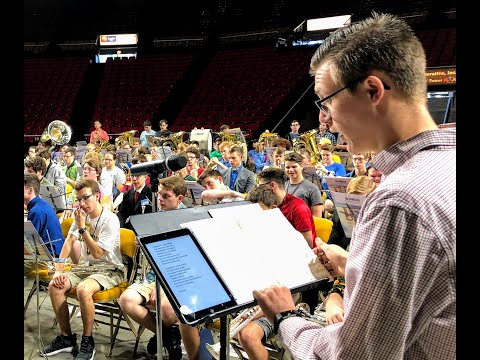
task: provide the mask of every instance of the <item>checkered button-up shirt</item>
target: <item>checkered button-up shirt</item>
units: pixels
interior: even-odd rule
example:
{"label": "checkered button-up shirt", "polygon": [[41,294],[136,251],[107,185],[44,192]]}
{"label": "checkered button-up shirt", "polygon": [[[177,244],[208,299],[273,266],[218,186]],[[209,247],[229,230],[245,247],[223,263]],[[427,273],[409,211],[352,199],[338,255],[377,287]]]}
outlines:
{"label": "checkered button-up shirt", "polygon": [[280,325],[279,334],[295,359],[456,359],[456,133],[455,129],[427,131],[394,145],[378,154],[372,162],[386,177],[376,190],[368,196],[360,212],[357,224],[352,237],[350,251],[346,269],[345,308],[344,322],[321,328],[305,319],[293,317],[285,320]]}

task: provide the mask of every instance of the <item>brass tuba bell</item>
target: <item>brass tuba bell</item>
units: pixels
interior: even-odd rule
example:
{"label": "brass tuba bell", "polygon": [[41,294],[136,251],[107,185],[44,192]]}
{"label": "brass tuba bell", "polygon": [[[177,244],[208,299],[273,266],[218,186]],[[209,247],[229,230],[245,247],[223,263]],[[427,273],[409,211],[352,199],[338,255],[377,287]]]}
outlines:
{"label": "brass tuba bell", "polygon": [[62,145],[66,144],[70,141],[71,137],[71,129],[65,122],[58,120],[54,120],[45,128],[40,138],[40,142],[46,143],[49,139],[53,145]]}
{"label": "brass tuba bell", "polygon": [[313,129],[302,134],[300,134],[300,138],[295,142],[294,147],[294,151],[297,152],[302,147],[306,149],[310,154],[312,160],[312,164],[315,165],[321,162],[322,159],[317,147],[316,138],[317,130]]}

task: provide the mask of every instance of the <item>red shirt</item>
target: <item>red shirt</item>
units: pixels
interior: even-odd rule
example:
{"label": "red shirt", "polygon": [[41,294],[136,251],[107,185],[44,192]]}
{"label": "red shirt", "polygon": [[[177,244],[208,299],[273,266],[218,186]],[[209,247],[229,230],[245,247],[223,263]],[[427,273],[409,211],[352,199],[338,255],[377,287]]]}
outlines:
{"label": "red shirt", "polygon": [[312,231],[313,246],[315,244],[316,234],[314,220],[310,209],[306,203],[301,199],[297,197],[290,194],[286,194],[285,198],[279,207],[282,213],[297,231],[301,232]]}
{"label": "red shirt", "polygon": [[[99,134],[102,139],[106,141],[110,140],[109,139],[109,137],[106,131],[102,129],[99,129]],[[90,143],[94,142],[95,137],[96,133],[96,130],[94,130],[91,132],[90,139]]]}

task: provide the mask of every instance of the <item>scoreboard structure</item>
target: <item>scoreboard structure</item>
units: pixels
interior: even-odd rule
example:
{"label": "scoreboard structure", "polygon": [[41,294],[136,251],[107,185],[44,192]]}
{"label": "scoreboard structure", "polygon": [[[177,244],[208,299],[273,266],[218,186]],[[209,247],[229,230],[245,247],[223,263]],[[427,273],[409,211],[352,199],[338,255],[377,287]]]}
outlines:
{"label": "scoreboard structure", "polygon": [[129,58],[133,57],[136,59],[138,47],[138,34],[131,33],[133,34],[106,34],[98,35],[96,43],[97,43],[97,52],[95,58],[95,63],[105,63],[110,58],[114,59],[119,58]]}

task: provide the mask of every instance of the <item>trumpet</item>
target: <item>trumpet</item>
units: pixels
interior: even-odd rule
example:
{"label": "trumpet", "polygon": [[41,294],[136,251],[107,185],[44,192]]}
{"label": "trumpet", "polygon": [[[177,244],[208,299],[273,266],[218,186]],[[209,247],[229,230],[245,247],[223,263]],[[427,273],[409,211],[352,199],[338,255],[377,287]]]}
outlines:
{"label": "trumpet", "polygon": [[[229,338],[231,339],[236,335],[250,322],[262,311],[259,305],[255,306],[250,308],[245,309],[238,314],[230,323],[230,327]],[[218,359],[218,355],[220,351],[220,341],[212,345],[207,343],[206,342],[206,346],[211,355],[216,359]]]}
{"label": "trumpet", "polygon": [[330,171],[326,169],[322,163],[317,163],[319,164],[315,165],[315,168],[318,176],[334,176],[334,171]]}

